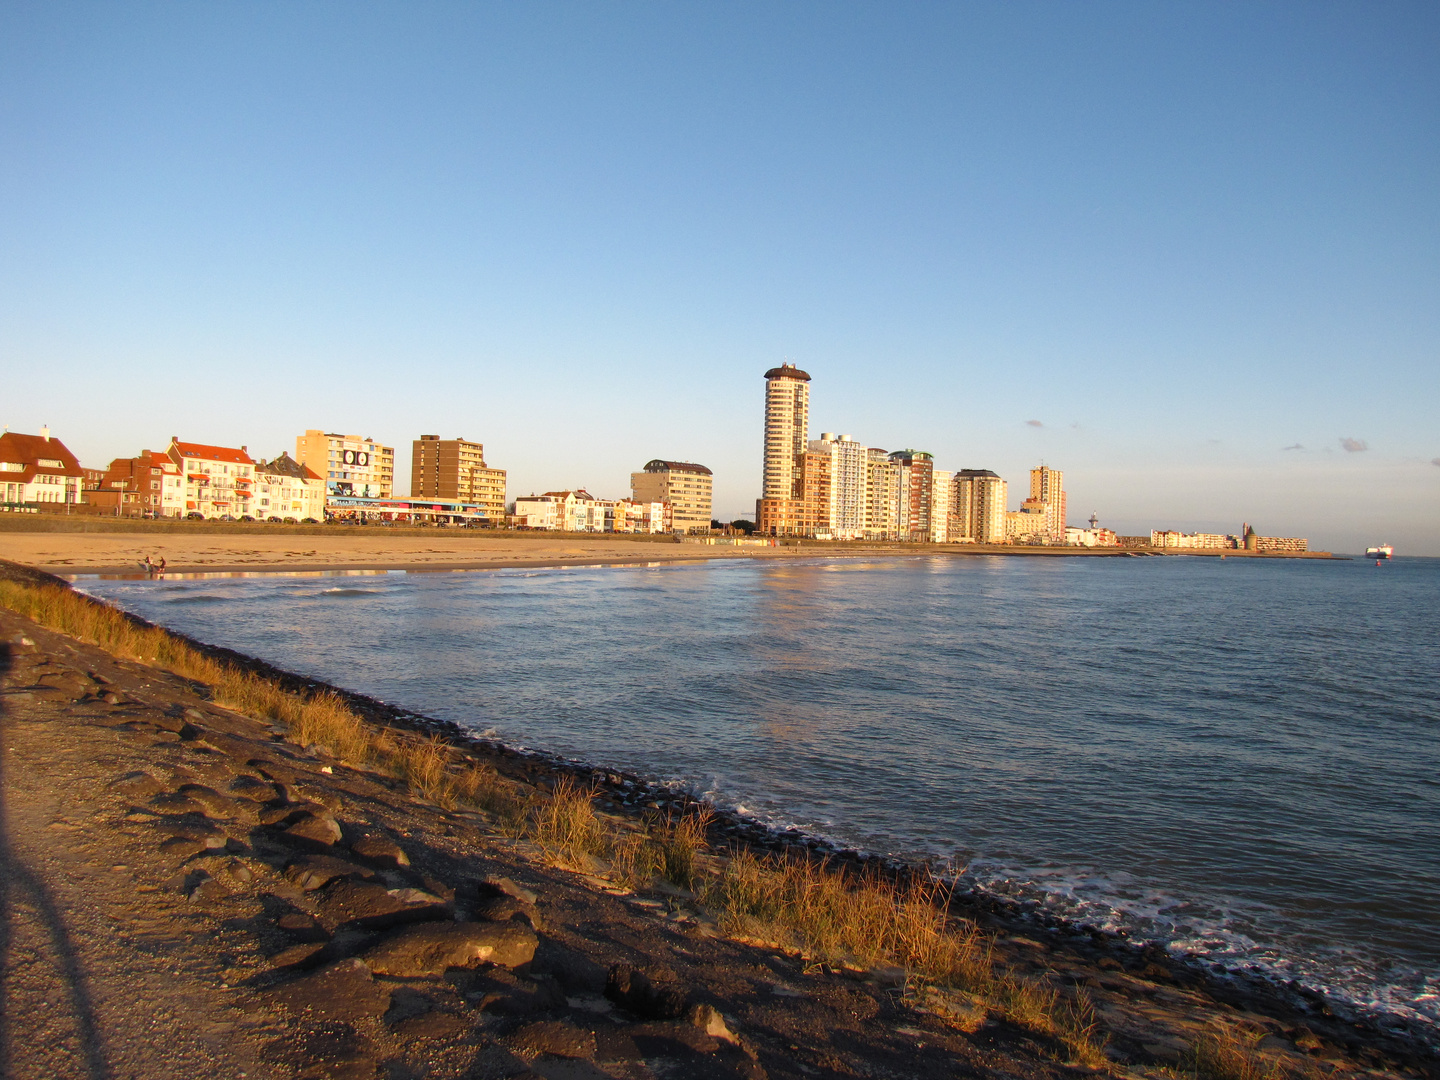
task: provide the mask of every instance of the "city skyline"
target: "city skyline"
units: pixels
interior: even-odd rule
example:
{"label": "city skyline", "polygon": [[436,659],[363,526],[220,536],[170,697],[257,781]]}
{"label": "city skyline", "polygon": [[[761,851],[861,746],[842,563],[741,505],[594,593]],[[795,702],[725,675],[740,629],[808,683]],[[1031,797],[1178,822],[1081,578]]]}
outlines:
{"label": "city skyline", "polygon": [[[74,15],[61,4],[0,12],[0,148],[8,165],[0,177],[0,365],[7,377],[3,424],[27,433],[49,424],[87,465],[163,445],[172,431],[273,458],[314,423],[402,448],[425,431],[478,438],[517,492],[580,487],[619,498],[632,471],[651,458],[702,462],[714,470],[717,517],[750,517],[759,473],[756,372],[789,361],[818,378],[811,429],[854,433],[876,447],[923,447],[949,468],[989,468],[1014,482],[1041,461],[1065,468],[1071,517],[1115,528],[1231,532],[1242,522],[1341,552],[1388,540],[1405,553],[1440,555],[1440,288],[1438,11],[1431,5],[1160,9],[1120,3],[1022,12],[996,5],[604,11],[563,4],[537,11],[505,8],[189,10],[130,4]],[[401,454],[394,486],[409,490],[408,463]]]}

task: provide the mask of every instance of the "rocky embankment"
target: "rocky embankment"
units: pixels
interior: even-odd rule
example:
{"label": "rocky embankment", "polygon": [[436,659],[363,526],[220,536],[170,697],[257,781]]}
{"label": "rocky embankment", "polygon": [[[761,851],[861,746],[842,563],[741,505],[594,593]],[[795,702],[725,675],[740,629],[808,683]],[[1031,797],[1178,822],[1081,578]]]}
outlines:
{"label": "rocky embankment", "polygon": [[[1077,1073],[1046,1040],[965,998],[921,991],[894,971],[843,972],[772,947],[728,939],[711,915],[675,887],[626,888],[587,868],[561,869],[481,811],[448,810],[413,796],[404,784],[286,743],[283,730],[214,705],[206,687],[67,638],[0,609],[0,777],[4,784],[0,945],[0,1055],[7,1077],[644,1077],[985,1076],[1035,1078]],[[1085,935],[1019,931],[996,921],[997,952],[1008,964],[1092,995],[1110,1043],[1104,1073],[1167,1076],[1200,1031],[1250,1032],[1271,1065],[1282,1063],[1296,1075],[1436,1076],[1431,1059],[1324,1013],[1225,994],[1156,957],[1116,950]],[[509,784],[545,786],[554,777],[536,760],[496,754]]]}

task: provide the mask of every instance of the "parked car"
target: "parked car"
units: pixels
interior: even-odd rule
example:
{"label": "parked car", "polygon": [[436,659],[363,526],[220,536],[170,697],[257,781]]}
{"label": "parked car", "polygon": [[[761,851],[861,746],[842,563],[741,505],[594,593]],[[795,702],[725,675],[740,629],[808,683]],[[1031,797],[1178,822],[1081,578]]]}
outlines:
{"label": "parked car", "polygon": [[311,517],[305,517],[307,518],[301,519],[301,523],[306,524],[315,524],[319,523],[317,520]]}
{"label": "parked car", "polygon": [[256,521],[254,517],[250,515],[241,515],[238,520],[242,522],[251,522]]}
{"label": "parked car", "polygon": [[186,514],[186,520],[204,520],[204,516],[201,512],[191,511]]}

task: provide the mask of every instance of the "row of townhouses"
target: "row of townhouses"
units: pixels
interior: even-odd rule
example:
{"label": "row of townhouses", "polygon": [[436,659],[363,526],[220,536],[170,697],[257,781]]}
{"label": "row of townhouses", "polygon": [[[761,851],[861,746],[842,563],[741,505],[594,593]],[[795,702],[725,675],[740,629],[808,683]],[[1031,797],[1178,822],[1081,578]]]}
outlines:
{"label": "row of townhouses", "polygon": [[106,470],[88,470],[46,427],[38,436],[4,432],[0,445],[0,506],[39,509],[41,504],[85,505],[125,516],[301,522],[338,521],[432,521],[585,532],[700,532],[711,528],[712,470],[694,463],[653,459],[631,477],[631,499],[601,500],[581,489],[521,497],[507,514],[505,470],[487,466],[482,443],[424,435],[413,441],[411,493],[407,499],[393,495],[395,449],[368,438],[310,429],[296,438],[295,457],[285,451],[269,461],[253,457],[246,446],[230,447],[173,439],[164,451],[143,450],[136,456],[113,459]]}
{"label": "row of townhouses", "polygon": [[415,442],[416,465],[410,498],[394,497],[394,449],[372,439],[311,429],[297,437],[295,457],[285,451],[269,461],[251,456],[247,446],[229,447],[172,438],[164,451],[143,450],[133,457],[114,458],[106,470],[82,469],[74,455],[45,428],[36,436],[5,432],[0,438],[0,502],[12,508],[39,508],[48,503],[85,504],[123,516],[313,522],[328,520],[426,520],[503,524],[505,517],[505,471],[486,467],[481,444],[424,436]]}
{"label": "row of townhouses", "polygon": [[628,499],[608,500],[597,498],[584,489],[560,490],[516,498],[510,523],[519,528],[584,532],[709,533],[712,524],[713,474],[708,467],[690,462],[652,459],[639,471],[631,474],[631,495]]}

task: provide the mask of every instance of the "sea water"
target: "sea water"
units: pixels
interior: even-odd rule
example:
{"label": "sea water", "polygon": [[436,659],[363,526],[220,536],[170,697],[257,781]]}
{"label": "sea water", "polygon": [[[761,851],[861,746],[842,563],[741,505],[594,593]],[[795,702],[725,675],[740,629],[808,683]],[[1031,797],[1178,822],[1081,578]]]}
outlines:
{"label": "sea water", "polygon": [[1440,1027],[1440,559],[1332,562],[1202,558],[914,557],[702,562],[645,567],[86,581],[80,587],[192,636],[522,745],[675,782],[776,825],[793,825],[861,850],[953,863],[974,886],[1217,963],[1295,980],[1357,1006]]}

